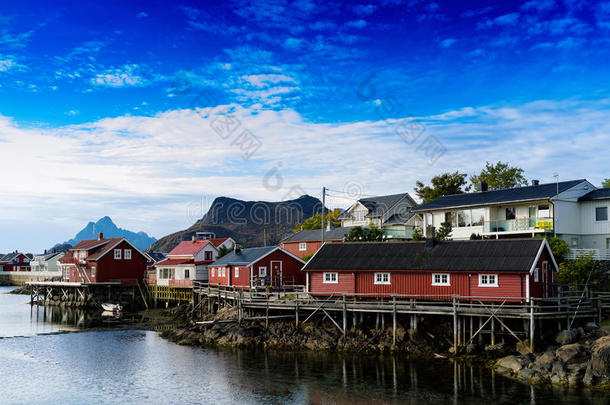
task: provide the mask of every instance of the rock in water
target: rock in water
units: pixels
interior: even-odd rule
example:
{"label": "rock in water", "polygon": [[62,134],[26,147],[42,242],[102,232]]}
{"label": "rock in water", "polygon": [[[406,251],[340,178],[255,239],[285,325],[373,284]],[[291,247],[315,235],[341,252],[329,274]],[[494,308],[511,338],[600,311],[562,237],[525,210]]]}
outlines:
{"label": "rock in water", "polygon": [[605,336],[595,341],[592,347],[592,356],[587,367],[583,380],[584,385],[596,385],[604,383],[606,384],[610,383],[610,336]]}

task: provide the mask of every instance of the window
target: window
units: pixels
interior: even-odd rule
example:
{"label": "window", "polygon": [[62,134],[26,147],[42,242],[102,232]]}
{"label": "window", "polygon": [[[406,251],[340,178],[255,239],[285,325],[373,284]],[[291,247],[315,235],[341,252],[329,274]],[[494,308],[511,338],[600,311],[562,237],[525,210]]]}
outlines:
{"label": "window", "polygon": [[478,209],[473,209],[471,210],[472,220],[472,226],[482,226],[484,222],[484,209],[480,208]]}
{"label": "window", "polygon": [[434,273],[436,274],[432,274],[432,285],[437,286],[449,286],[450,284],[450,275],[446,273]]}
{"label": "window", "polygon": [[122,256],[122,250],[120,249],[114,249],[114,259],[116,260],[120,260]]}
{"label": "window", "polygon": [[512,220],[516,219],[516,209],[513,207],[509,207],[511,208],[506,208],[505,213],[505,219],[508,220]]}
{"label": "window", "polygon": [[610,238],[606,238],[606,249],[610,250]]}
{"label": "window", "polygon": [[608,207],[597,207],[596,210],[596,221],[607,221],[608,219]]}
{"label": "window", "polygon": [[443,222],[449,222],[454,227],[458,226],[457,225],[455,212],[445,212],[445,221]]}
{"label": "window", "polygon": [[213,260],[213,252],[211,251],[206,251],[205,254],[205,260]]}
{"label": "window", "polygon": [[307,243],[305,242],[300,242],[299,245],[299,251],[305,251],[307,248]]}
{"label": "window", "polygon": [[185,269],[184,272],[184,279],[186,280],[190,279],[190,271],[189,269]]}
{"label": "window", "polygon": [[479,287],[498,287],[498,281],[497,274],[480,274],[479,277]]}
{"label": "window", "polygon": [[82,250],[80,251],[79,252],[79,258],[81,259],[85,259],[86,257],[86,251]]}
{"label": "window", "polygon": [[212,268],[211,271],[211,276],[214,277],[215,277],[215,268]]}
{"label": "window", "polygon": [[259,267],[259,276],[262,277],[266,277],[267,275],[267,267]]}
{"label": "window", "polygon": [[235,267],[235,271],[234,272],[235,276],[233,277],[238,278],[239,276],[239,267]]}
{"label": "window", "polygon": [[545,218],[549,218],[550,216],[550,210],[549,205],[539,205],[538,208],[538,217]]}
{"label": "window", "polygon": [[127,260],[131,260],[132,256],[132,250],[130,249],[125,249],[124,252],[124,259]]}
{"label": "window", "polygon": [[323,273],[323,283],[338,283],[338,273],[334,272],[327,272]]}
{"label": "window", "polygon": [[533,275],[534,277],[534,282],[539,282],[539,270],[537,267],[534,271]]}
{"label": "window", "polygon": [[354,211],[352,214],[353,220],[357,222],[363,222],[365,219],[365,214],[366,212],[362,210],[358,211]]}
{"label": "window", "polygon": [[485,211],[481,207],[476,209],[469,209],[454,211],[445,212],[444,221],[451,223],[452,227],[461,227],[482,226],[484,222],[484,215]]}
{"label": "window", "polygon": [[390,284],[390,273],[375,273],[375,279],[374,284]]}
{"label": "window", "polygon": [[223,267],[222,270],[222,277],[226,277],[226,267]]}
{"label": "window", "polygon": [[96,271],[96,270],[95,266],[92,266],[91,269],[91,277],[95,277]]}

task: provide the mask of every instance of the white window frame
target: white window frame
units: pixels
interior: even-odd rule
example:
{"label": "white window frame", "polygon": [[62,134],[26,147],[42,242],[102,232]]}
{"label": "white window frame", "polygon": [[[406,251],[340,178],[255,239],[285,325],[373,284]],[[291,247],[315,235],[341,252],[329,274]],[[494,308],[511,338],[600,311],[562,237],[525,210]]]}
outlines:
{"label": "white window frame", "polygon": [[338,282],[338,273],[336,272],[324,272],[323,275],[323,284],[337,284]]}
{"label": "white window frame", "polygon": [[121,260],[122,256],[122,250],[120,249],[114,249],[114,260]]}
{"label": "white window frame", "polygon": [[96,272],[96,268],[97,267],[93,266],[91,268],[91,277],[95,277]]}
{"label": "white window frame", "polygon": [[237,278],[239,277],[239,268],[237,265],[234,270],[234,277]]}
{"label": "white window frame", "polygon": [[[260,266],[259,265],[258,270],[259,277],[267,277],[267,266]],[[264,274],[262,274],[261,270],[264,270]]]}
{"label": "white window frame", "polygon": [[307,243],[305,242],[300,242],[299,245],[299,251],[306,251],[307,247]]}
{"label": "white window frame", "polygon": [[215,277],[215,269],[213,266],[211,269],[211,277]]}
{"label": "white window frame", "polygon": [[539,282],[539,268],[535,268],[533,275],[533,281],[535,282]]}
{"label": "white window frame", "polygon": [[[433,273],[432,276],[432,285],[435,286],[450,286],[450,274],[448,273]],[[446,281],[442,281],[444,276],[446,276]],[[439,278],[439,281],[436,281],[437,277]]]}
{"label": "white window frame", "polygon": [[[479,282],[478,286],[481,287],[499,287],[498,280],[498,274],[479,274],[478,277],[479,278]],[[489,281],[489,277],[494,277],[494,283],[490,283]],[[483,280],[485,280],[485,283],[483,283]]]}
{"label": "white window frame", "polygon": [[127,260],[131,260],[132,256],[132,250],[130,249],[125,249],[124,252],[124,259]]}
{"label": "white window frame", "polygon": [[228,268],[224,267],[222,269],[222,277],[226,277],[226,269]]}
{"label": "white window frame", "polygon": [[[390,273],[388,272],[377,272],[375,273],[374,274],[374,284],[381,285],[389,285],[391,284],[391,280]],[[385,279],[387,275],[387,280],[385,280]]]}

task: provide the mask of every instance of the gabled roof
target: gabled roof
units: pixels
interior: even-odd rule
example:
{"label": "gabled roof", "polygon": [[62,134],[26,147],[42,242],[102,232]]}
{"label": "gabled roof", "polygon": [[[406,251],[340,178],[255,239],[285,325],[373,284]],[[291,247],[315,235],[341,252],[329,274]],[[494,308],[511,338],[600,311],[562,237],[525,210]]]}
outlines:
{"label": "gabled roof", "polygon": [[222,257],[210,265],[214,266],[239,265],[248,265],[251,263],[256,261],[277,249],[280,249],[276,246],[270,246],[268,247],[261,247],[241,249],[237,252],[233,251]]}
{"label": "gabled roof", "polygon": [[44,254],[36,255],[34,257],[35,260],[46,261],[52,260],[52,259],[64,254],[63,252],[54,252],[52,253],[48,253]]}
{"label": "gabled roof", "polygon": [[93,239],[89,240],[84,240],[80,242],[71,248],[70,247],[69,251],[82,250],[90,250],[97,247],[102,246],[109,242],[112,239]]}
{"label": "gabled roof", "polygon": [[610,199],[610,188],[602,188],[600,189],[596,189],[581,197],[580,197],[578,201],[586,201],[597,200]]}
{"label": "gabled roof", "polygon": [[390,243],[385,242],[371,243],[335,243],[325,244],[310,260],[302,270],[314,270],[380,271],[401,270],[460,271],[476,272],[481,271],[504,272],[530,272],[538,257],[543,246],[548,246],[545,239],[500,239],[498,240],[452,241],[439,242],[431,248],[426,249],[426,242],[412,242]]}
{"label": "gabled roof", "polygon": [[[314,230],[304,230],[293,234],[285,238],[280,242],[296,242],[317,241],[321,241],[321,229],[316,229]],[[325,231],[325,240],[343,240],[344,236],[348,234],[352,227],[339,227],[329,230]]]}
{"label": "gabled roof", "polygon": [[415,216],[416,214],[410,211],[406,213],[396,213],[391,216],[385,221],[383,225],[388,225],[405,224]]}
{"label": "gabled roof", "polygon": [[190,241],[183,241],[179,243],[176,247],[169,252],[167,256],[194,256],[202,249],[207,245],[210,244],[215,248],[216,248],[214,244],[210,240],[206,239]]}
{"label": "gabled roof", "polygon": [[[127,239],[121,238],[109,238],[107,239],[103,239],[100,241],[106,242],[101,247],[101,249],[92,254],[87,256],[86,260],[96,260],[103,256],[117,245],[122,241]],[[82,241],[85,242],[87,241]]]}
{"label": "gabled roof", "polygon": [[158,262],[166,258],[167,255],[165,253],[161,252],[147,252],[149,256],[153,259],[154,262]]}
{"label": "gabled roof", "polygon": [[[366,207],[369,211],[366,218],[382,216],[389,210],[397,204],[406,196],[409,201],[414,203],[412,199],[408,193],[399,193],[401,194],[396,194],[363,198],[358,200],[359,203]],[[349,218],[348,209],[341,215],[339,219],[345,219]]]}
{"label": "gabled roof", "polygon": [[12,252],[14,253],[9,253],[1,257],[0,258],[0,262],[9,262],[13,260],[19,256],[19,255],[23,255],[27,257],[26,255],[20,252]]}
{"label": "gabled roof", "polygon": [[549,199],[556,196],[558,187],[560,193],[564,192],[587,180],[584,179],[555,183],[551,183],[490,191],[459,194],[444,196],[412,209],[416,212],[447,208],[451,208],[492,204],[511,202],[526,201],[545,199]]}
{"label": "gabled roof", "polygon": [[172,266],[179,265],[194,264],[194,260],[185,258],[186,259],[166,259],[162,260],[159,262],[155,263],[155,266]]}
{"label": "gabled roof", "polygon": [[217,248],[220,247],[223,243],[230,239],[229,237],[224,237],[226,238],[213,238],[208,240]]}

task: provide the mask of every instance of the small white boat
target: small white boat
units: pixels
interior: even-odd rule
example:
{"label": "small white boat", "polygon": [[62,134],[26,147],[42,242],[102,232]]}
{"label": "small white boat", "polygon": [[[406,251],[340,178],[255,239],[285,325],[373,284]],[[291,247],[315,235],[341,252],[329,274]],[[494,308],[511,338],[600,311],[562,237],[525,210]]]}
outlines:
{"label": "small white boat", "polygon": [[104,310],[104,311],[117,312],[121,311],[122,309],[121,305],[119,304],[106,303],[102,303],[101,305]]}

